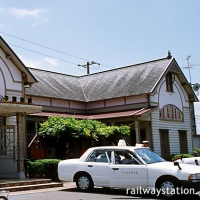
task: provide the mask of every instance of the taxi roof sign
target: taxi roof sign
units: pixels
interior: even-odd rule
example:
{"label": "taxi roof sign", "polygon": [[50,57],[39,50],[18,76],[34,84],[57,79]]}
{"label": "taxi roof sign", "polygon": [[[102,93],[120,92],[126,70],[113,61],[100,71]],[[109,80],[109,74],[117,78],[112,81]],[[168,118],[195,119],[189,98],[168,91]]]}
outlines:
{"label": "taxi roof sign", "polygon": [[118,146],[126,146],[126,144],[125,140],[121,139],[120,139],[118,143]]}

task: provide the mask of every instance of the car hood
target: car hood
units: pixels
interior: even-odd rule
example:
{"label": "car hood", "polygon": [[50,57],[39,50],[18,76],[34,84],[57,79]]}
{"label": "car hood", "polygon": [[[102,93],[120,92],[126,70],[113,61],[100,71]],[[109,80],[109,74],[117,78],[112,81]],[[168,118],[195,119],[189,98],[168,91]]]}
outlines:
{"label": "car hood", "polygon": [[191,174],[192,172],[192,174],[196,173],[200,173],[200,166],[187,164],[183,163],[179,163],[179,165],[181,169],[179,169],[179,167],[174,165],[174,162],[169,162],[165,161],[167,162],[160,162],[149,164],[148,163],[148,168],[151,169],[155,169],[159,171],[165,170],[167,173],[167,171],[170,172],[174,172],[172,171],[176,172],[180,170],[183,172]]}
{"label": "car hood", "polygon": [[190,158],[184,158],[176,160],[176,162],[189,164],[198,165],[196,164],[200,165],[200,157],[192,157]]}

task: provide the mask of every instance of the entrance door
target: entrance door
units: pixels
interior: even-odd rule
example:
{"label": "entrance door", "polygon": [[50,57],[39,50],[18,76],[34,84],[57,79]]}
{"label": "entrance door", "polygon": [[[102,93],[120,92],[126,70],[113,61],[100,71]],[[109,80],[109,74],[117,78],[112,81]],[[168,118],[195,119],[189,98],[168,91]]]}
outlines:
{"label": "entrance door", "polygon": [[0,178],[11,178],[16,177],[16,170],[15,151],[15,126],[0,126]]}

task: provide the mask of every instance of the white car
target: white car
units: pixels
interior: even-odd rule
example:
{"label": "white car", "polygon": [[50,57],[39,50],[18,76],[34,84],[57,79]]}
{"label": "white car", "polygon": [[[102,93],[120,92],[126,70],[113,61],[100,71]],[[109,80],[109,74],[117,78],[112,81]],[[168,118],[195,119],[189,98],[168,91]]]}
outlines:
{"label": "white car", "polygon": [[188,164],[192,164],[195,165],[200,166],[200,157],[191,157],[189,158],[181,158],[176,160],[176,162]]}
{"label": "white car", "polygon": [[[184,191],[188,193],[189,189],[193,194],[200,190],[200,167],[194,165],[190,165],[177,162],[168,162],[152,151],[147,147],[137,147],[131,146],[120,145],[116,146],[106,146],[89,148],[79,159],[70,159],[59,162],[58,169],[58,173],[59,179],[63,181],[76,182],[76,186],[80,191],[87,192],[93,189],[94,186],[109,188],[123,188],[130,192],[133,194],[138,194],[141,192],[151,194],[161,195],[167,198],[171,198],[178,194],[184,194]],[[124,143],[118,143],[123,145]]]}

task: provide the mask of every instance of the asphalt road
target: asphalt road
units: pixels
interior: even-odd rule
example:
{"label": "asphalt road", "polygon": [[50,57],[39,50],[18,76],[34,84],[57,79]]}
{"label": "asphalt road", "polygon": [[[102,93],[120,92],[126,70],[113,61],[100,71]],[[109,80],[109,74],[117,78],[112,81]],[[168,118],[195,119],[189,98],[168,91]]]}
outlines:
{"label": "asphalt road", "polygon": [[[160,200],[161,198],[151,195],[135,196],[137,195],[127,195],[125,190],[113,189],[105,190],[101,188],[96,188],[90,193],[85,193],[79,192],[74,188],[61,188],[59,189],[52,189],[40,190],[23,192],[13,193],[9,195],[9,200],[49,200],[53,199],[60,200],[107,200],[123,200],[136,199],[141,200],[139,199],[146,200]],[[182,195],[181,199],[200,199],[199,197],[189,197],[184,198]]]}

